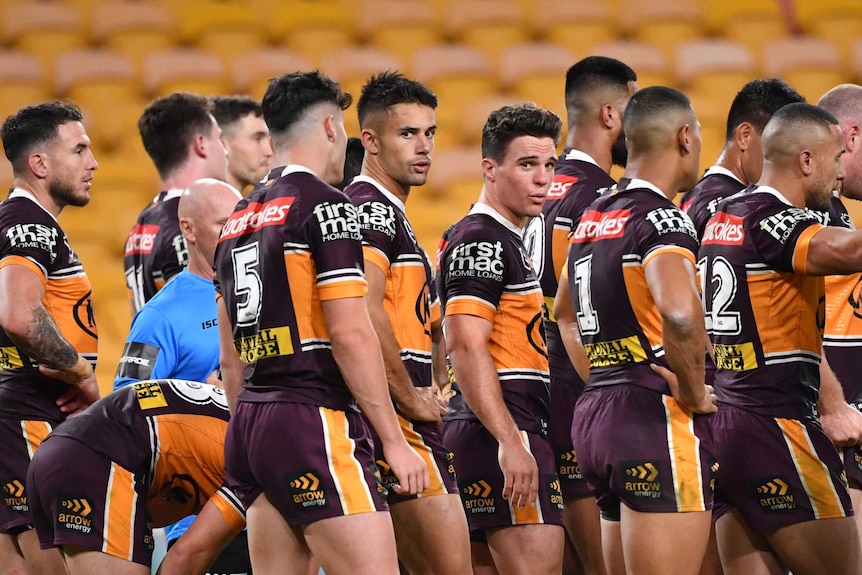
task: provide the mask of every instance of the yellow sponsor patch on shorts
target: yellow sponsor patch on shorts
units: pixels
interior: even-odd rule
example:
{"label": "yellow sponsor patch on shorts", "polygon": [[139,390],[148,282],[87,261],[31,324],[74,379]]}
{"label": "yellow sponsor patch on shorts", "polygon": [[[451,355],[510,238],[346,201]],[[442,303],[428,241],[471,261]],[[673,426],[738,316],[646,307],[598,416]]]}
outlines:
{"label": "yellow sponsor patch on shorts", "polygon": [[234,343],[239,359],[248,364],[252,364],[261,359],[282,356],[292,355],[294,351],[289,326],[265,329],[254,335],[235,339]]}

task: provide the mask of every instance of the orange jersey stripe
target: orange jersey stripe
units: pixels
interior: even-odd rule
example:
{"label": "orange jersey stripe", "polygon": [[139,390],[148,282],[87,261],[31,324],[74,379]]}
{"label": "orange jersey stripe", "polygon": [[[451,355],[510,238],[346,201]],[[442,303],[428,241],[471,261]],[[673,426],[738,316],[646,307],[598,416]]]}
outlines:
{"label": "orange jersey stripe", "polygon": [[329,339],[323,315],[318,292],[314,287],[308,289],[304,286],[313,286],[315,281],[314,265],[310,252],[285,254],[284,258],[287,276],[291,286],[298,286],[291,290],[291,299],[296,317],[298,333],[300,340],[315,339]]}
{"label": "orange jersey stripe", "polygon": [[239,510],[237,510],[233,503],[227,500],[225,496],[220,492],[216,492],[210,499],[218,509],[225,521],[234,533],[238,533],[242,531],[246,524],[245,518]]}
{"label": "orange jersey stripe", "polygon": [[21,422],[23,435],[26,442],[28,453],[31,460],[38,448],[52,430],[51,425],[45,421],[31,421],[25,420]]}
{"label": "orange jersey stripe", "polygon": [[387,257],[379,250],[369,246],[363,246],[363,257],[366,263],[372,263],[386,274],[389,272],[390,267],[390,263]]}
{"label": "orange jersey stripe", "polygon": [[446,315],[471,315],[483,318],[493,323],[496,312],[496,308],[484,301],[474,297],[468,296],[456,296],[449,300],[446,307]]}
{"label": "orange jersey stripe", "polygon": [[[764,273],[747,273],[747,280],[750,302],[764,354],[803,350],[817,355],[821,354],[821,335],[816,318],[819,297],[823,295],[823,278],[775,271]],[[820,284],[819,289],[813,289],[811,284]]]}
{"label": "orange jersey stripe", "polygon": [[43,269],[32,261],[22,256],[12,255],[0,260],[0,269],[10,265],[19,265],[27,268],[34,272],[42,280],[43,287],[47,287],[47,278]]}
{"label": "orange jersey stripe", "polygon": [[800,478],[808,496],[816,519],[844,517],[845,513],[839,497],[831,480],[829,469],[819,458],[804,426],[799,420],[776,418],[775,420],[781,430]]}
{"label": "orange jersey stripe", "polygon": [[704,511],[706,508],[703,496],[702,471],[699,447],[701,442],[694,433],[693,420],[691,413],[679,404],[670,396],[663,395],[662,399],[666,411],[669,443],[671,450],[674,487],[676,495],[678,512],[685,512]]}
{"label": "orange jersey stripe", "polygon": [[674,245],[668,245],[659,247],[650,252],[643,260],[642,266],[645,268],[650,261],[655,257],[662,254],[674,253],[682,256],[687,260],[691,262],[693,266],[696,266],[695,256],[690,250]]}
{"label": "orange jersey stripe", "polygon": [[128,561],[132,560],[135,511],[137,496],[134,475],[116,463],[112,463],[108,484],[104,520],[104,526],[102,552]]}
{"label": "orange jersey stripe", "polygon": [[626,290],[629,296],[632,310],[650,346],[655,348],[663,344],[661,328],[661,317],[650,293],[647,285],[643,266],[624,266],[622,269]]}
{"label": "orange jersey stripe", "polygon": [[363,473],[362,467],[354,455],[355,441],[348,436],[347,421],[345,413],[341,411],[320,407],[319,409],[323,423],[327,446],[329,467],[336,485],[345,515],[377,511]]}
{"label": "orange jersey stripe", "polygon": [[827,227],[814,225],[807,228],[800,234],[795,246],[793,257],[793,269],[799,274],[805,274],[807,267],[807,261],[811,238],[816,234]]}

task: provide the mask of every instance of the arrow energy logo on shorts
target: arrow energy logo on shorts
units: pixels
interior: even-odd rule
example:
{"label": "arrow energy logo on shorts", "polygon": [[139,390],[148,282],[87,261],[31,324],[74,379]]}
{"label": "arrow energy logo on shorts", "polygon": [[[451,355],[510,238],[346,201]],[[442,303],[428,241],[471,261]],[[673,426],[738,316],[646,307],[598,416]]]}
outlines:
{"label": "arrow energy logo on shorts", "polygon": [[576,481],[583,480],[583,476],[580,470],[575,450],[569,450],[559,454],[558,459],[559,467],[558,472],[561,478],[567,479],[571,481]]}
{"label": "arrow energy logo on shorts", "polygon": [[29,508],[27,498],[25,494],[24,485],[22,480],[14,479],[3,483],[4,503],[8,509],[20,512],[29,512]]}
{"label": "arrow energy logo on shorts", "polygon": [[324,490],[320,486],[320,480],[314,473],[308,472],[288,480],[288,485],[291,490],[294,503],[304,508],[317,507],[322,507],[326,505],[326,499]]}
{"label": "arrow energy logo on shorts", "polygon": [[58,502],[58,506],[57,524],[60,529],[88,534],[92,531],[92,503],[86,498],[75,497],[61,494]]}
{"label": "arrow energy logo on shorts", "polygon": [[463,496],[462,498],[465,509],[469,512],[474,514],[481,513],[493,513],[496,511],[495,498],[491,497],[492,488],[490,484],[484,480],[479,480],[470,484],[466,487],[462,489]]}
{"label": "arrow energy logo on shorts", "polygon": [[660,499],[662,495],[661,489],[660,474],[656,462],[622,462],[622,466],[625,470],[626,479],[624,482],[624,490],[636,497],[651,499]]}
{"label": "arrow energy logo on shorts", "polygon": [[755,488],[760,506],[765,511],[778,512],[796,509],[796,504],[794,495],[787,482],[783,478],[775,477],[768,480],[763,480],[756,482]]}

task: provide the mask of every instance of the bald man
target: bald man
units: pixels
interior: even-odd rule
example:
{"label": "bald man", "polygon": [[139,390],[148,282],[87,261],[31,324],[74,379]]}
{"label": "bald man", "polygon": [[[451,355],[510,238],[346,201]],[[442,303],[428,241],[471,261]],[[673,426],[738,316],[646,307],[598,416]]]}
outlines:
{"label": "bald man", "polygon": [[704,350],[707,338],[701,305],[695,282],[697,236],[691,220],[671,202],[678,192],[690,189],[698,179],[701,144],[700,125],[686,95],[667,87],[651,87],[636,92],[627,104],[623,121],[628,153],[627,168],[615,191],[601,196],[585,211],[571,237],[567,261],[553,307],[563,342],[586,387],[575,409],[571,434],[580,469],[604,513],[619,510],[626,573],[697,574],[709,539],[712,501],[707,421],[699,415],[714,412],[714,396],[704,382]]}
{"label": "bald man", "polygon": [[731,202],[724,202],[706,226],[700,252],[705,305],[717,366],[715,382],[719,408],[712,422],[714,454],[720,463],[716,476],[716,534],[725,574],[782,573],[789,568],[795,575],[860,574],[859,541],[842,461],[817,419],[815,406],[818,401],[824,285],[820,276],[862,271],[862,233],[822,225],[812,210],[828,210],[835,189],[845,175],[841,157],[846,147],[837,119],[823,108],[796,102],[778,110],[762,132],[763,172],[758,184]]}

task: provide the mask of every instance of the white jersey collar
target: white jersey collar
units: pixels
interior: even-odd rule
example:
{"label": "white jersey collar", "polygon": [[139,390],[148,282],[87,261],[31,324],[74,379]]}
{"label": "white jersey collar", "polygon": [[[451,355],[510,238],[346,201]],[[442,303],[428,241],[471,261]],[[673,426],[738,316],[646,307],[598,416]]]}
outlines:
{"label": "white jersey collar", "polygon": [[406,213],[405,204],[396,196],[389,191],[379,182],[373,178],[365,175],[357,175],[352,181],[351,183],[362,182],[368,183],[376,187],[387,199],[398,207],[402,212]]}
{"label": "white jersey collar", "polygon": [[513,233],[521,237],[523,232],[523,229],[519,227],[506,218],[490,205],[480,202],[476,202],[471,208],[469,213],[472,214],[476,213],[490,216]]}
{"label": "white jersey collar", "polygon": [[43,206],[33,194],[29,191],[22,188],[17,187],[13,189],[8,197],[10,199],[18,197],[25,198],[33,202],[49,215],[56,223],[57,218]]}

